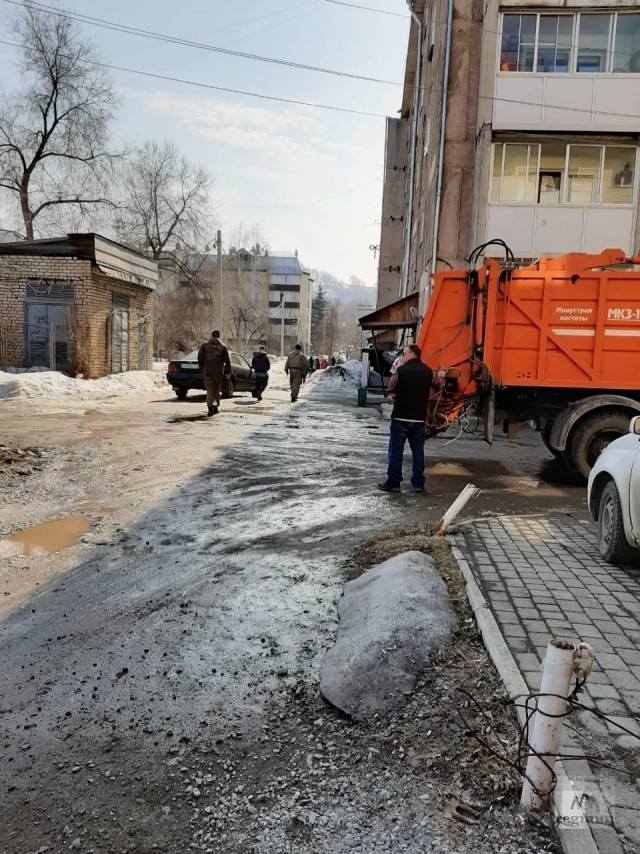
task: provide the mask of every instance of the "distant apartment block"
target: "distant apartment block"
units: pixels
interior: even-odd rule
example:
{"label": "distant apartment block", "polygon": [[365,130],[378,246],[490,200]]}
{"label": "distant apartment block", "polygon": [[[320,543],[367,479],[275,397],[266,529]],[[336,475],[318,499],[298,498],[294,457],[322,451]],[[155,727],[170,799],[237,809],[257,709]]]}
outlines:
{"label": "distant apartment block", "polygon": [[[272,354],[287,353],[299,342],[307,352],[310,345],[312,285],[313,280],[298,258],[297,253],[273,252],[257,245],[249,249],[232,247],[219,258],[214,254],[203,255],[195,253],[180,255],[173,252],[160,262],[159,299],[181,293],[192,302],[195,298],[201,306],[201,312],[208,320],[208,326],[220,325],[223,340],[235,351],[248,355],[261,343],[265,343]],[[220,296],[222,296],[222,322],[219,310]]]}

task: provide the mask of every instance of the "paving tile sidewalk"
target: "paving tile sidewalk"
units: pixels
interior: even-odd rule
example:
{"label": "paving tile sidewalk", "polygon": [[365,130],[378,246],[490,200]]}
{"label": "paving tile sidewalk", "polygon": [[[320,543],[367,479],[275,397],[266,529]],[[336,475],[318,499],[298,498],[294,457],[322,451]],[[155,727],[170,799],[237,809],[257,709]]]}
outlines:
{"label": "paving tile sidewalk", "polygon": [[[599,558],[595,533],[592,525],[565,517],[537,517],[499,516],[477,521],[460,529],[455,542],[468,562],[530,691],[535,692],[540,687],[541,663],[551,636],[591,643],[598,659],[580,700],[587,706],[608,717],[611,723],[590,712],[581,712],[564,727],[563,752],[600,758],[601,762],[581,758],[564,763],[569,777],[583,781],[585,793],[591,796],[594,838],[601,852],[640,852],[640,739],[624,733],[612,723],[617,722],[640,737],[640,568],[613,568]],[[605,767],[601,763],[627,770],[627,774]]]}

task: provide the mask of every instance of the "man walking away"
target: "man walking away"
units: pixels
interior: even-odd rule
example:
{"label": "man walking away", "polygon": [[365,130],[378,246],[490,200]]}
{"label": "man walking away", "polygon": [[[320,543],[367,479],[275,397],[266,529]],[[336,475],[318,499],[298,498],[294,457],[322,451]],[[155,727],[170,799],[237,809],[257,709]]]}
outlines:
{"label": "man walking away", "polygon": [[289,376],[291,395],[291,401],[294,402],[297,400],[301,383],[303,378],[309,371],[309,363],[306,357],[302,352],[302,348],[300,344],[296,344],[294,349],[288,355],[285,365],[285,373]]}
{"label": "man walking away", "polygon": [[402,464],[405,443],[408,439],[412,455],[412,469],[411,484],[414,492],[424,492],[424,456],[425,422],[430,391],[433,385],[434,377],[432,370],[420,360],[421,352],[419,346],[413,344],[404,348],[403,361],[389,381],[388,390],[394,397],[394,406],[391,414],[387,478],[383,483],[378,484],[379,489],[386,492],[400,492],[400,484],[403,479]]}
{"label": "man walking away", "polygon": [[256,381],[256,386],[253,395],[258,401],[262,401],[262,392],[266,389],[268,382],[268,372],[270,369],[270,362],[264,345],[261,345],[256,353],[254,352],[251,364],[251,368],[255,371]]}
{"label": "man walking away", "polygon": [[201,345],[198,354],[198,362],[203,374],[203,379],[206,391],[207,415],[211,417],[219,412],[221,389],[223,377],[229,378],[231,374],[231,367],[228,349],[220,340],[220,334],[219,330],[214,330],[209,340]]}

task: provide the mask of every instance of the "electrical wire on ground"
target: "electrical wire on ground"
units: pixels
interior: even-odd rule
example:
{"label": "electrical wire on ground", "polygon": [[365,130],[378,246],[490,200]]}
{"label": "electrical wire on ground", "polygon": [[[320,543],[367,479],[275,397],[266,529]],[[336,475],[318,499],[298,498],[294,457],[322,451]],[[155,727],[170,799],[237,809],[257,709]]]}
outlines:
{"label": "electrical wire on ground", "polygon": [[[529,737],[530,724],[536,712],[548,718],[565,718],[577,710],[591,713],[603,721],[640,741],[640,737],[628,728],[595,709],[589,707],[578,701],[577,697],[584,689],[585,679],[578,678],[572,691],[567,698],[554,694],[544,694],[538,693],[528,695],[523,703],[519,703],[515,700],[504,700],[508,705],[525,710],[525,721],[520,733],[516,759],[504,754],[492,746],[466,719],[460,707],[457,708],[458,715],[465,727],[466,732],[480,744],[494,757],[517,772],[519,776],[528,781],[534,793],[544,799],[550,796],[557,786],[557,774],[549,762],[550,758],[570,761],[585,760],[627,776],[636,777],[634,772],[602,760],[602,756],[590,754],[570,753],[545,754],[538,751],[532,746]],[[533,755],[546,767],[550,774],[551,783],[549,792],[541,792],[526,773],[527,760]],[[565,712],[555,715],[543,711],[536,702],[543,696],[566,699],[567,705]],[[456,691],[463,695],[490,727],[494,728],[494,722],[474,696],[464,688],[458,687]]]}

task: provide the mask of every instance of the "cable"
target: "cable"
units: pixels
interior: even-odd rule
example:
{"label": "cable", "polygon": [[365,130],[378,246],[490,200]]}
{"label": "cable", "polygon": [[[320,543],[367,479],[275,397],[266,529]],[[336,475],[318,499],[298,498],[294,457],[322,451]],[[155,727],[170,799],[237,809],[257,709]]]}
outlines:
{"label": "cable", "polygon": [[[199,88],[243,95],[256,98],[346,113],[387,119],[386,115],[382,114],[317,103],[303,101],[230,88],[149,72],[97,61],[84,58],[80,61],[93,66],[115,70],[170,82],[175,82]],[[0,39],[0,44],[14,47],[24,50],[30,50],[22,45]]]}
{"label": "cable", "polygon": [[366,6],[345,2],[342,0],[325,0],[323,1],[336,5],[376,13],[402,18],[406,20],[410,20],[410,16],[399,13],[391,12]]}
{"label": "cable", "polygon": [[[344,72],[226,49],[156,33],[77,13],[62,12],[43,3],[30,0],[30,4],[41,11],[107,29],[203,50],[217,52],[238,57],[341,77],[386,85],[403,86],[403,83]],[[348,112],[356,114],[387,118],[386,115],[310,103],[205,84],[103,63],[103,67],[108,67],[125,72],[151,77],[238,94],[302,105]],[[570,112],[624,118],[640,119],[640,115],[634,114],[558,105],[485,95],[478,95],[478,100],[497,102],[552,109],[562,109]],[[421,86],[422,91],[442,93],[446,90],[441,87]],[[24,4],[19,0],[3,0],[1,1],[21,8]],[[4,41],[0,43],[24,49],[22,45]],[[100,65],[97,61],[83,60],[89,63]],[[466,129],[473,124],[460,125]],[[338,0],[325,0],[325,2],[338,2]]]}
{"label": "cable", "polygon": [[379,178],[374,178],[356,187],[352,188],[346,191],[309,202],[301,203],[296,203],[272,206],[254,205],[228,204],[227,207],[248,208],[266,210],[274,210],[288,208],[294,208],[310,206],[322,203],[334,199],[349,195],[357,191],[370,184],[380,180]]}
{"label": "cable", "polygon": [[[29,5],[42,12],[111,31],[119,32],[154,40],[216,53],[304,70],[336,76],[387,85],[399,86],[404,85],[396,81],[392,81],[320,67],[249,53],[197,42],[191,40],[134,27],[116,22],[90,16],[81,13],[62,11],[46,4],[35,0],[30,0]],[[21,7],[25,5],[19,0],[2,0],[2,2]]]}
{"label": "cable", "polygon": [[[517,754],[519,758],[515,761],[494,748],[469,725],[460,708],[456,709],[468,733],[495,757],[518,772],[518,774],[529,782],[534,793],[543,798],[547,798],[557,786],[557,775],[547,760],[551,758],[572,761],[583,759],[598,765],[635,778],[635,772],[607,762],[600,756],[588,754],[562,753],[553,754],[541,754],[532,747],[529,738],[529,730],[531,721],[537,712],[546,717],[555,719],[568,717],[575,709],[593,713],[600,719],[611,724],[640,741],[640,737],[632,731],[601,713],[580,703],[576,698],[583,691],[586,680],[577,678],[573,691],[566,697],[554,694],[531,694],[526,697],[524,703],[517,703],[516,699],[505,701],[508,705],[525,710],[525,721],[519,736]],[[526,763],[533,755],[549,770],[550,780],[550,792],[540,792],[526,773]],[[542,696],[550,696],[567,700],[566,711],[555,715],[541,710],[537,702]],[[465,696],[492,730],[496,722],[487,714],[473,694],[461,687],[456,687],[455,691]]]}

